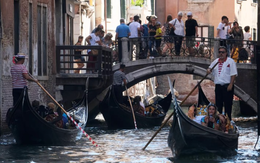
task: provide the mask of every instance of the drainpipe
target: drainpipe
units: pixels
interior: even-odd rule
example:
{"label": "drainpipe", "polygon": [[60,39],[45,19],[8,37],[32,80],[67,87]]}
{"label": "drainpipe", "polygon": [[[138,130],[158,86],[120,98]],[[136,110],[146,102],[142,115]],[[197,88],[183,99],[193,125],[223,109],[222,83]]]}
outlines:
{"label": "drainpipe", "polygon": [[104,0],[104,11],[105,25],[105,33],[107,33],[107,0]]}

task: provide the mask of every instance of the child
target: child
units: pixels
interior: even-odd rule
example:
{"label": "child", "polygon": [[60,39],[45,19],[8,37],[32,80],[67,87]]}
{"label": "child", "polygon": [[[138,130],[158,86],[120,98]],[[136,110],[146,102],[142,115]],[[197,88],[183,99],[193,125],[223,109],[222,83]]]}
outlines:
{"label": "child", "polygon": [[161,54],[161,49],[160,48],[161,42],[162,36],[161,38],[162,34],[162,31],[160,27],[161,24],[158,22],[156,24],[156,35],[154,36],[156,40],[156,47],[157,51],[159,54],[160,56]]}

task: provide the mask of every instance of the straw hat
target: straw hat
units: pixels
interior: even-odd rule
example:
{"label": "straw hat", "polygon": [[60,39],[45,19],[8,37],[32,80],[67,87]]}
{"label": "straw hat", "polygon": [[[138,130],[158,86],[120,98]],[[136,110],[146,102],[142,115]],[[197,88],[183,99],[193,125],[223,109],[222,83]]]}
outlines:
{"label": "straw hat", "polygon": [[15,55],[15,58],[27,58],[27,56],[23,53],[17,53],[17,55]]}

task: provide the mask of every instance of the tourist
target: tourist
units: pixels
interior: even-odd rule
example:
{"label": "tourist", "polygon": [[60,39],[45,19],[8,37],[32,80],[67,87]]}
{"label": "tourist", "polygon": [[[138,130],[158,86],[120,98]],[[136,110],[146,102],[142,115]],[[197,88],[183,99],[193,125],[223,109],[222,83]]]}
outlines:
{"label": "tourist", "polygon": [[139,54],[140,50],[140,48],[139,39],[138,39],[140,35],[140,29],[139,16],[135,15],[137,16],[134,16],[134,22],[132,22],[129,26],[130,34],[132,34],[128,37],[131,38],[130,41],[131,45],[130,43],[130,51],[132,55],[133,49],[134,44],[136,47],[136,54]]}
{"label": "tourist", "polygon": [[153,56],[157,54],[155,54],[156,52],[154,47],[155,43],[155,39],[154,37],[156,34],[156,18],[152,16],[151,15],[150,20],[148,27],[149,31],[148,29],[149,37],[149,42],[150,56],[151,56],[155,57]]}
{"label": "tourist", "polygon": [[[227,50],[225,46],[220,46],[218,50],[219,56],[220,57],[216,59],[212,62],[207,71],[208,74],[212,72],[213,77],[214,75],[215,91],[215,97],[216,105],[218,108],[220,113],[222,112],[223,104],[224,104],[226,112],[231,121],[231,115],[233,98],[234,90],[234,85],[235,79],[237,75],[237,71],[236,64],[233,59],[227,56]],[[211,68],[217,63],[219,64],[211,71]]]}
{"label": "tourist", "polygon": [[101,28],[99,29],[103,30],[103,26],[104,25],[100,24],[94,29],[93,29],[91,33],[95,33],[98,28]]}
{"label": "tourist", "polygon": [[230,31],[231,31],[228,20],[227,16],[222,16],[221,20],[222,20],[219,24],[217,28],[217,38],[220,38],[220,46],[226,46],[227,48],[226,40],[229,35]]}
{"label": "tourist", "polygon": [[233,42],[234,44],[232,48],[231,57],[232,58],[236,61],[235,62],[239,60],[239,55],[240,49],[241,49],[243,45],[243,41],[242,41],[244,38],[244,36],[242,28],[240,27],[239,26],[238,22],[234,22],[233,25],[233,26],[230,33],[234,40]]}
{"label": "tourist", "polygon": [[132,22],[129,26],[130,34],[129,38],[138,38],[140,31],[140,29],[139,16],[134,16],[134,22]]}
{"label": "tourist", "polygon": [[128,26],[132,23],[134,19],[133,20],[133,16],[130,16],[129,20],[131,20],[127,23],[127,27]]}
{"label": "tourist", "polygon": [[172,49],[173,41],[174,38],[171,35],[170,37],[170,33],[173,27],[172,26],[169,22],[172,20],[172,16],[170,15],[168,15],[165,23],[163,27],[162,26],[162,31],[164,31],[164,38],[165,46],[163,47],[162,54],[164,56],[166,56],[166,53],[169,48],[171,52]]}
{"label": "tourist", "polygon": [[[93,73],[95,71],[95,67],[96,63],[92,63],[93,61],[97,61],[98,50],[94,49],[89,49],[88,52],[88,61],[91,61],[91,63],[88,63],[87,66],[87,73]],[[88,44],[89,45],[100,45],[101,47],[102,43],[100,39],[101,31],[103,31],[99,28],[98,27],[95,31],[95,33],[91,33],[86,39],[86,41]]]}
{"label": "tourist", "polygon": [[122,60],[122,43],[121,39],[125,37],[127,38],[128,37],[131,35],[129,27],[126,24],[125,26],[125,21],[124,19],[120,19],[120,24],[121,25],[117,26],[116,31],[116,35],[115,40],[119,41],[118,42],[118,58],[120,63]]}
{"label": "tourist", "polygon": [[160,27],[161,25],[158,21],[156,24],[156,35],[153,37],[155,37],[156,45],[156,49],[159,55],[162,55],[160,45],[161,47],[161,43],[162,37],[161,38],[162,35],[162,31]]}
{"label": "tourist", "polygon": [[122,94],[123,90],[122,83],[123,83],[125,87],[127,83],[126,81],[125,72],[124,74],[125,66],[126,65],[122,64],[120,65],[120,69],[115,72],[113,76],[113,90],[116,98],[118,102],[122,104],[123,102],[123,98]]}
{"label": "tourist", "polygon": [[[84,67],[84,63],[82,63],[86,61],[85,60],[83,56],[81,56],[82,50],[84,49],[75,49],[74,54],[74,62],[78,63],[77,64],[77,70],[74,70],[74,74],[75,73],[79,74],[80,70],[80,69]],[[79,36],[78,39],[77,43],[74,45],[78,46],[81,46],[83,38],[83,36]]]}
{"label": "tourist", "polygon": [[[177,18],[169,22],[174,26],[175,30],[174,31],[175,35],[174,38],[175,50],[176,56],[180,56],[180,50],[182,46],[182,41],[184,37],[184,22],[182,20],[183,13],[181,12],[179,12]],[[186,23],[187,26],[188,24],[188,29],[187,28],[186,26],[186,30],[186,36],[190,36],[189,32],[188,34],[187,31],[188,30],[192,30],[193,30],[191,26],[190,28],[190,24],[192,25],[192,23],[189,23],[191,21],[193,22],[194,19],[191,20],[187,19],[189,20],[187,24],[187,20]]]}
{"label": "tourist", "polygon": [[144,108],[141,104],[141,97],[140,96],[136,96],[134,99],[133,110],[137,113],[141,114],[142,115],[146,115],[144,114],[145,110],[145,106]]}
{"label": "tourist", "polygon": [[102,39],[102,45],[107,47],[111,48],[111,47],[113,43],[112,39],[113,35],[111,33],[107,33],[105,37],[103,38]]}
{"label": "tourist", "polygon": [[13,91],[12,89],[13,101],[13,106],[15,105],[22,93],[25,86],[27,86],[27,80],[36,82],[38,81],[30,76],[28,71],[24,65],[23,64],[25,60],[25,54],[23,53],[18,53],[18,54],[14,56],[14,62],[15,64],[11,67],[12,85]]}
{"label": "tourist", "polygon": [[250,27],[249,26],[245,26],[244,29],[245,33],[244,34],[244,40],[252,41],[252,36],[250,32]]}
{"label": "tourist", "polygon": [[201,124],[201,118],[203,117],[198,117],[197,114],[197,109],[195,104],[193,104],[189,106],[188,109],[188,114],[187,114],[189,118],[198,123]]}
{"label": "tourist", "polygon": [[208,112],[207,110],[207,115],[201,119],[201,123],[204,127],[205,126],[215,129],[215,130],[219,130],[219,119],[217,113],[217,109],[215,105],[211,103],[210,103],[207,108]]}
{"label": "tourist", "polygon": [[192,12],[188,12],[187,15],[188,18],[185,23],[186,31],[186,45],[188,48],[190,57],[191,56],[195,56],[193,47],[195,46],[195,37],[198,37],[198,25],[196,20],[192,18]]}

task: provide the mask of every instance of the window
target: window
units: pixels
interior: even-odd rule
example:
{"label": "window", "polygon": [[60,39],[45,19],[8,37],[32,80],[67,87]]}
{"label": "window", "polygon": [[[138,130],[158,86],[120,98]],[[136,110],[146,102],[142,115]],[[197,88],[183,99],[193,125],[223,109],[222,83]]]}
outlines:
{"label": "window", "polygon": [[258,40],[255,38],[257,37],[256,34],[256,29],[254,27],[252,31],[253,41],[254,41]]}
{"label": "window", "polygon": [[20,16],[19,18],[20,13],[19,0],[14,0],[14,54],[20,53],[19,52],[19,42],[20,28],[19,23],[20,25]]}
{"label": "window", "polygon": [[29,3],[29,33],[28,31],[29,37],[29,71],[32,75],[32,68],[33,70],[32,65],[32,57],[33,59],[32,54],[32,36],[33,38],[32,31],[33,31],[32,24],[32,3]]}
{"label": "window", "polygon": [[107,18],[111,18],[111,0],[107,0]]}
{"label": "window", "polygon": [[126,12],[125,0],[120,0],[121,12],[121,18],[124,18],[125,20],[126,16],[125,17],[126,13],[125,10]]}
{"label": "window", "polygon": [[258,0],[253,0],[253,3],[258,3]]}
{"label": "window", "polygon": [[38,46],[37,44],[38,50],[37,48],[38,54],[37,58],[38,62],[38,76],[47,76],[47,7],[43,5],[38,5],[37,10],[37,23],[38,41]]}
{"label": "window", "polygon": [[151,10],[152,10],[151,14],[154,15],[155,15],[155,0],[151,0]]}

